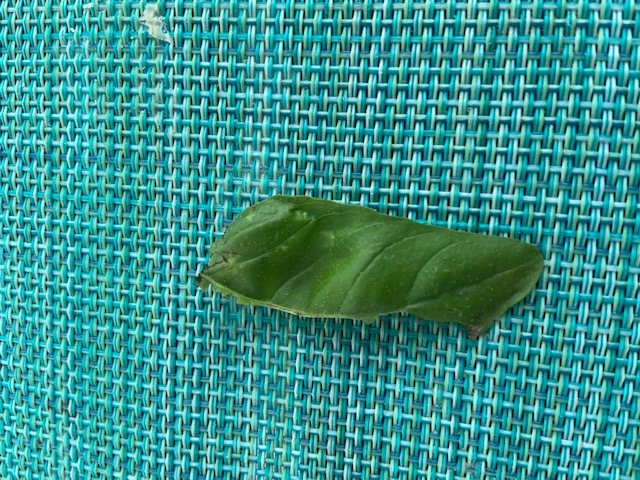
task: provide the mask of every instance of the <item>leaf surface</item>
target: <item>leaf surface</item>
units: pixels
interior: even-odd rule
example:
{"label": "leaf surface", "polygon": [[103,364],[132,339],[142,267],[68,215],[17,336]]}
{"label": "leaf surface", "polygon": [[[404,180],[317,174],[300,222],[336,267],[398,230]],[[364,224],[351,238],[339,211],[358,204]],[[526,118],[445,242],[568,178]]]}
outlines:
{"label": "leaf surface", "polygon": [[215,241],[210,252],[210,263],[197,278],[198,287],[205,289],[210,286],[224,294],[236,296],[240,303],[263,305],[306,316],[353,318],[371,321],[381,315],[403,311],[434,321],[462,323],[476,332],[489,328],[493,321],[532,290],[542,270],[543,258],[534,246],[508,238],[453,231],[379,213],[369,208],[300,196],[274,196],[243,211],[230,225],[222,238]]}

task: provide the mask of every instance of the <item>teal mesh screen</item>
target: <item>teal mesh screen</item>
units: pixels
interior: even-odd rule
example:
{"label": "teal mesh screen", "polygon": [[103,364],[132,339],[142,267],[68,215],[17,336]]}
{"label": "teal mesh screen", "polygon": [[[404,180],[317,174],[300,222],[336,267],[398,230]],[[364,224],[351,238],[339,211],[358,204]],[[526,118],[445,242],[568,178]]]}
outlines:
{"label": "teal mesh screen", "polygon": [[[0,477],[9,479],[174,478],[194,480],[327,478],[332,479],[640,479],[640,328],[639,313],[640,173],[640,8],[634,2],[380,2],[206,1],[0,0]],[[261,308],[244,308],[216,293],[197,290],[193,279],[208,261],[208,246],[243,208],[275,193],[308,195],[368,206],[382,212],[466,231],[509,236],[537,245],[545,256],[545,270],[535,290],[476,343],[459,326],[421,322],[402,314],[385,317],[368,327],[356,321],[312,320]]]}

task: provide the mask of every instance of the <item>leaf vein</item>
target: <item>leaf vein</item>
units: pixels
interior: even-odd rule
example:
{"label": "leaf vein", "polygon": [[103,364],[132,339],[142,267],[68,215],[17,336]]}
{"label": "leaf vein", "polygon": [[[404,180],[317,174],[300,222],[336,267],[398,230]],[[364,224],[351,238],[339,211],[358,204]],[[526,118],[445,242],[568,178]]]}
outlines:
{"label": "leaf vein", "polygon": [[421,233],[407,237],[403,237],[397,240],[386,246],[377,252],[372,258],[369,262],[367,266],[359,273],[355,280],[351,285],[339,306],[337,310],[339,314],[343,312],[342,311],[344,305],[355,290],[358,284],[362,279],[365,274],[371,269],[373,264],[377,261],[384,252],[393,247],[404,241],[418,237],[424,235],[431,233],[432,232],[421,232]]}
{"label": "leaf vein", "polygon": [[420,275],[437,257],[441,255],[446,251],[455,246],[466,241],[463,239],[454,242],[444,247],[437,252],[428,259],[418,271],[415,277],[412,285],[409,291],[407,298],[407,302],[413,297],[417,284],[417,280]]}
{"label": "leaf vein", "polygon": [[291,241],[305,229],[309,226],[323,218],[334,215],[340,214],[342,212],[333,212],[335,213],[324,214],[319,217],[312,219],[304,225],[299,229],[294,232],[287,237],[281,242],[277,245],[271,248],[262,254],[255,257],[238,262],[238,265],[242,264],[245,265],[254,261],[258,260],[267,256],[274,250],[280,247],[286,243]]}
{"label": "leaf vein", "polygon": [[526,262],[528,263],[519,264],[506,270],[493,274],[486,278],[476,283],[464,286],[451,291],[445,291],[438,295],[427,300],[415,303],[407,306],[407,310],[426,305],[443,299],[454,294],[458,294],[462,292],[465,292],[478,287],[496,278],[525,266],[533,262]]}

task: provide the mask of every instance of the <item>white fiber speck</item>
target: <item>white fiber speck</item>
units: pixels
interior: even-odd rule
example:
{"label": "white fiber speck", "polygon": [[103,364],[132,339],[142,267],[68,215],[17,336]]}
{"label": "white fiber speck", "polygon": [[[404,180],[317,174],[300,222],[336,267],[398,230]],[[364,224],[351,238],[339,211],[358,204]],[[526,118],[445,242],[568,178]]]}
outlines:
{"label": "white fiber speck", "polygon": [[150,35],[155,38],[173,44],[173,39],[167,31],[166,32],[164,19],[159,16],[158,6],[154,4],[146,6],[140,21]]}

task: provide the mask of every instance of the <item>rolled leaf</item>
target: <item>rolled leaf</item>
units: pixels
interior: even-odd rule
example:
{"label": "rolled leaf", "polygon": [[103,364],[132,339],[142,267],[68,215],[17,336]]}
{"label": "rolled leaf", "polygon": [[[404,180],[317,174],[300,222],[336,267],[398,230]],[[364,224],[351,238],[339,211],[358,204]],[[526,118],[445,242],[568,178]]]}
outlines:
{"label": "rolled leaf", "polygon": [[350,318],[371,322],[381,315],[404,311],[429,320],[462,323],[474,336],[492,325],[493,321],[532,290],[542,270],[543,260],[540,252],[533,246],[513,239],[455,231],[382,214],[368,208],[301,196],[274,196],[245,210],[231,223],[222,237],[214,242],[210,252],[210,263],[197,277],[197,285],[204,290],[211,285],[216,291],[236,297],[240,304],[264,305],[303,316]]}

